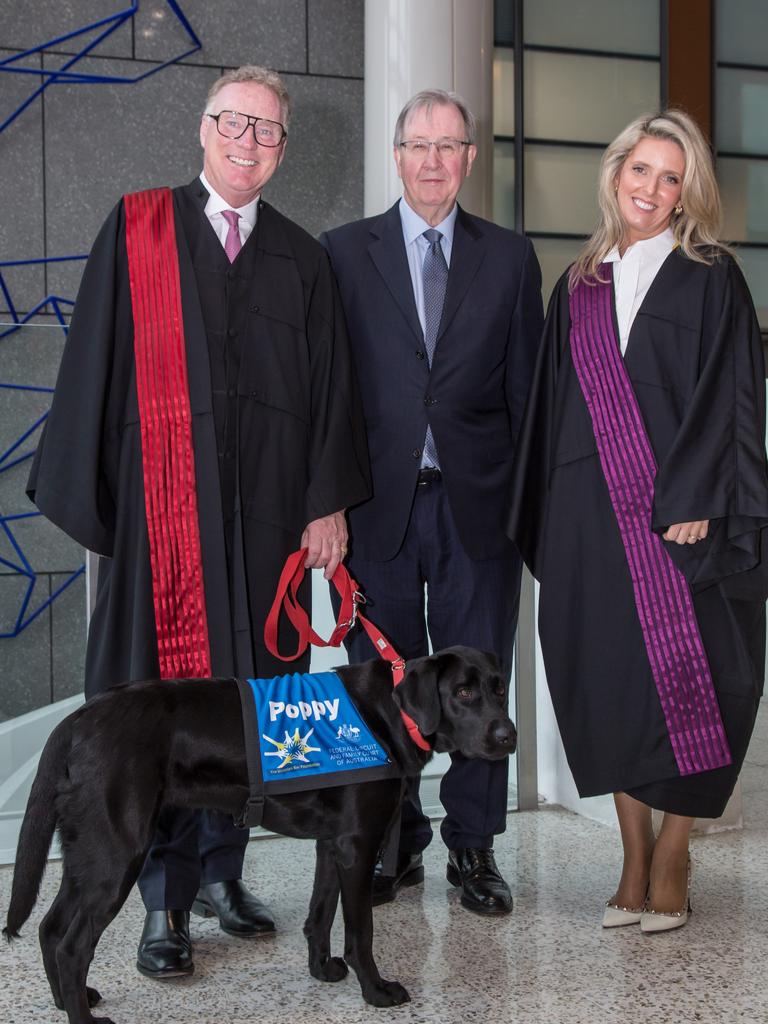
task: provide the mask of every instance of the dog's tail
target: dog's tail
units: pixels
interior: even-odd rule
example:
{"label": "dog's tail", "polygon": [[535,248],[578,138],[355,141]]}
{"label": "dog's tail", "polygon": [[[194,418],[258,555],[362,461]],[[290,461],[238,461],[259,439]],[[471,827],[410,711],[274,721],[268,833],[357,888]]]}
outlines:
{"label": "dog's tail", "polygon": [[8,942],[19,937],[19,930],[28,918],[36,902],[46,865],[47,857],[57,823],[56,798],[60,782],[66,775],[66,762],[71,746],[72,722],[67,718],[58,725],[49,738],[42,752],[36,776],[32,786],[20,832],[16,856],[10,903],[3,934]]}

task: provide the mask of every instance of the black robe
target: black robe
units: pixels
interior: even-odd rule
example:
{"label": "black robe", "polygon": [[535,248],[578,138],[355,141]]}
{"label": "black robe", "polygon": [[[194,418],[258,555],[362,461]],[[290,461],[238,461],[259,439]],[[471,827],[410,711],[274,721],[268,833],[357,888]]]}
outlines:
{"label": "black robe", "polygon": [[[263,648],[263,625],[285,557],[297,547],[305,524],[367,498],[370,488],[364,427],[336,285],[324,250],[313,238],[266,203],[260,202],[256,226],[231,268],[204,211],[207,194],[198,180],[174,193],[205,596],[213,676],[253,673],[265,676],[288,670]],[[104,224],[86,265],[64,353],[51,411],[31,472],[27,492],[43,513],[76,541],[101,556],[98,593],[90,625],[86,666],[86,694],[97,692],[118,682],[159,676],[143,483],[142,459],[133,347],[133,323],[125,244],[125,218],[121,201]],[[238,470],[242,505],[243,569],[247,582],[247,600],[238,610],[234,584],[233,503]],[[245,615],[256,663],[250,666],[236,664],[233,621]],[[231,351],[218,351],[227,334],[237,341],[236,373],[221,373],[231,363]],[[282,650],[295,648],[295,635],[283,640]]]}
{"label": "black robe", "polygon": [[582,797],[623,790],[658,809],[697,816],[719,816],[732,790],[749,741],[763,684],[765,653],[765,601],[768,596],[768,558],[762,560],[762,544],[768,519],[768,478],[765,453],[765,375],[760,334],[746,284],[734,261],[725,256],[710,266],[689,260],[676,249],[662,265],[633,322],[624,359],[659,469],[655,480],[652,529],[660,533],[673,523],[710,519],[710,537],[694,545],[664,544],[692,587],[695,608],[733,758],[732,766],[683,777],[679,775],[645,648],[625,554],[599,460],[591,422],[570,355],[567,275],[560,279],[551,299],[542,346],[519,445],[509,529],[531,571],[540,582],[539,629],[548,683],[569,764]]}

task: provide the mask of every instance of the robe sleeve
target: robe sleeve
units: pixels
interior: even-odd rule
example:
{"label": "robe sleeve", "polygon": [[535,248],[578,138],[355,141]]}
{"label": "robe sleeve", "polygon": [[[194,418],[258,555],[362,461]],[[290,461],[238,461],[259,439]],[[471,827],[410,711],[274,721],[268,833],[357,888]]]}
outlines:
{"label": "robe sleeve", "polygon": [[113,554],[115,523],[115,501],[103,464],[104,421],[111,380],[115,328],[116,255],[121,218],[119,204],[108,218],[95,241],[84,271],[64,349],[51,409],[33,462],[26,493],[45,516],[76,541],[91,551],[108,556]]}
{"label": "robe sleeve", "polygon": [[366,500],[372,494],[365,427],[360,396],[352,362],[345,320],[337,287],[326,252],[322,250],[319,255],[317,274],[309,301],[307,327],[311,353],[311,429],[305,513],[306,522],[342,510]]}
{"label": "robe sleeve", "polygon": [[734,261],[728,257],[713,267],[703,318],[700,372],[696,387],[672,446],[659,466],[655,482],[652,528],[661,533],[671,524],[710,519],[710,536],[696,545],[667,544],[667,551],[696,591],[723,580],[730,595],[753,599],[768,597],[768,564],[763,565],[762,538],[768,525],[768,478],[765,449],[765,371],[759,326],[744,278]]}
{"label": "robe sleeve", "polygon": [[534,577],[540,578],[542,541],[547,511],[558,368],[564,341],[568,337],[569,323],[567,274],[557,284],[551,297],[516,450],[511,489],[510,508],[507,531]]}

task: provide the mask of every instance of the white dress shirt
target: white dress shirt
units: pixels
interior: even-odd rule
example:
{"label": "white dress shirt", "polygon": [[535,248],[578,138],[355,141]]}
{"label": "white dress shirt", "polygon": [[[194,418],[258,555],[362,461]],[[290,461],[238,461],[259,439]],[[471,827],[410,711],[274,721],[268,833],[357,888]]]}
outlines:
{"label": "white dress shirt", "polygon": [[238,213],[240,218],[237,223],[241,241],[244,245],[255,226],[257,215],[259,196],[245,206],[235,208],[228,204],[213,188],[202,171],[199,178],[209,194],[204,210],[222,245],[224,247],[229,227],[227,220],[221,215],[223,210],[233,210]]}
{"label": "white dress shirt", "polygon": [[616,247],[605,257],[604,262],[613,263],[614,288],[621,354],[625,354],[631,328],[637,313],[657,273],[676,244],[673,232],[669,228],[654,237],[636,242],[627,248],[622,258]]}

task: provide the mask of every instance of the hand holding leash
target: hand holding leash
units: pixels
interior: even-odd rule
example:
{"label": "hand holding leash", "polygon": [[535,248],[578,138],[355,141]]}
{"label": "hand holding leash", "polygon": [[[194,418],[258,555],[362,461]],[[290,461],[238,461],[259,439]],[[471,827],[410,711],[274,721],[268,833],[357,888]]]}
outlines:
{"label": "hand holding leash", "polygon": [[[265,624],[264,635],[265,645],[271,654],[283,661],[291,661],[302,655],[310,643],[319,647],[338,647],[358,619],[368,635],[376,651],[391,664],[394,687],[398,686],[404,678],[405,662],[384,635],[358,608],[365,600],[357,584],[341,561],[330,578],[342,600],[335,628],[327,642],[312,629],[306,610],[298,602],[298,590],[306,572],[307,548],[302,548],[290,555],[287,559],[278,584],[276,595]],[[292,655],[282,655],[278,648],[278,623],[281,609],[285,612],[298,634],[298,647]],[[432,749],[422,736],[415,722],[402,710],[401,714],[412,741],[423,750]]]}

